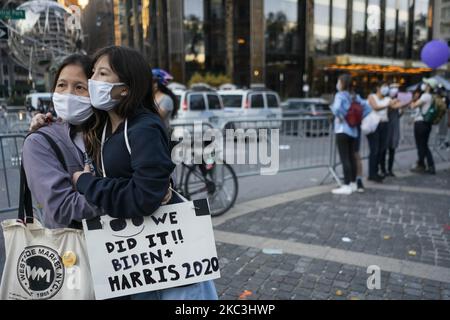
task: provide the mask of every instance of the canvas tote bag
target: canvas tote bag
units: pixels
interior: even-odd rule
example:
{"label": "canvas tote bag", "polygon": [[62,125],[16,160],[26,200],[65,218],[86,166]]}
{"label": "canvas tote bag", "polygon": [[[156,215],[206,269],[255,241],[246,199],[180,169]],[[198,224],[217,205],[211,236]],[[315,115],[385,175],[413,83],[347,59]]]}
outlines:
{"label": "canvas tote bag", "polygon": [[[10,219],[1,222],[5,240],[6,259],[0,287],[0,299],[21,300],[41,299],[68,300],[80,300],[95,299],[93,283],[88,258],[84,235],[82,230],[69,228],[53,229],[45,229],[33,215],[32,198],[27,183],[24,169],[22,164],[20,178],[20,195],[18,215],[18,219]],[[47,139],[64,167],[67,169],[61,152],[55,142],[48,136],[39,132]]]}

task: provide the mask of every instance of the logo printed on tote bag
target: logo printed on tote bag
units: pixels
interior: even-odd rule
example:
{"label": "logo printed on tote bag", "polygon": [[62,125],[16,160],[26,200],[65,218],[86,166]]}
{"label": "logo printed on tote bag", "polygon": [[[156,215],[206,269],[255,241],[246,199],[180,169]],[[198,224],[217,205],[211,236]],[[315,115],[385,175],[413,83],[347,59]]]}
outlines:
{"label": "logo printed on tote bag", "polygon": [[48,299],[57,294],[62,287],[64,282],[64,267],[60,257],[56,251],[48,247],[42,246],[31,246],[25,248],[18,261],[17,270],[17,274],[19,282],[24,290],[34,299]]}

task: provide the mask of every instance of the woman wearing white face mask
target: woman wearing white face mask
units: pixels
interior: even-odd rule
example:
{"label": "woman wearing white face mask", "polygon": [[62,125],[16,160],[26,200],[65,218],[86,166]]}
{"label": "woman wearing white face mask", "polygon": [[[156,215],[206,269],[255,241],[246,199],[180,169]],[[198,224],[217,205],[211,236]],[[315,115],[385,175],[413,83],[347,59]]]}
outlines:
{"label": "woman wearing white face mask", "polygon": [[[411,170],[416,173],[425,173],[436,174],[433,156],[428,144],[432,128],[432,123],[426,121],[425,116],[433,103],[433,98],[432,93],[437,88],[438,84],[436,80],[431,78],[432,79],[423,79],[423,83],[421,86],[422,93],[419,99],[410,104],[410,108],[416,110],[416,114],[414,118],[414,133],[418,154],[418,159],[416,167]],[[425,159],[427,163],[427,168],[425,165]]]}
{"label": "woman wearing white face mask", "polygon": [[400,139],[400,119],[403,108],[407,106],[411,102],[403,102],[398,99],[398,96],[400,85],[395,83],[390,85],[389,97],[393,100],[388,110],[388,116],[389,120],[388,124],[387,145],[387,150],[382,155],[382,159],[385,159],[388,150],[388,160],[387,175],[391,177],[396,177],[393,171],[393,167],[395,159],[395,152],[399,145]]}
{"label": "woman wearing white face mask", "polygon": [[[387,146],[388,122],[388,109],[392,101],[389,95],[389,86],[381,81],[376,87],[376,93],[369,95],[368,99],[368,103],[380,118],[380,122],[375,132],[368,135],[367,136],[369,143],[370,152],[369,157],[369,180],[374,182],[381,183],[387,174],[385,166],[385,161],[383,158],[383,154],[385,155]],[[381,169],[381,175],[377,172]]]}
{"label": "woman wearing white face mask", "polygon": [[[28,184],[33,195],[42,208],[42,216],[37,217],[46,228],[75,227],[81,227],[80,223],[82,219],[95,217],[100,214],[94,207],[89,204],[83,196],[74,190],[71,179],[72,174],[84,167],[85,157],[85,149],[83,139],[83,135],[93,123],[94,119],[88,91],[88,78],[91,74],[91,61],[87,56],[79,55],[72,55],[65,59],[56,74],[53,90],[53,105],[60,119],[40,129],[26,138],[23,148],[23,162]],[[33,120],[33,128],[43,126],[45,119],[45,115],[38,115]],[[63,160],[58,157],[58,152],[62,155]]]}
{"label": "woman wearing white face mask", "polygon": [[[97,168],[96,177],[87,170],[78,172],[73,175],[73,182],[79,192],[85,195],[89,202],[99,207],[110,216],[117,218],[140,218],[151,215],[160,205],[169,188],[170,176],[175,166],[171,159],[166,128],[158,112],[153,94],[152,71],[142,55],[134,49],[112,46],[100,50],[94,57],[93,75],[89,82],[89,90],[93,107],[97,109],[95,126],[88,132],[88,144]],[[218,299],[213,281],[206,281],[197,284],[149,292],[130,296],[131,299],[160,299],[179,300]],[[170,203],[183,202],[177,196],[173,195]]]}

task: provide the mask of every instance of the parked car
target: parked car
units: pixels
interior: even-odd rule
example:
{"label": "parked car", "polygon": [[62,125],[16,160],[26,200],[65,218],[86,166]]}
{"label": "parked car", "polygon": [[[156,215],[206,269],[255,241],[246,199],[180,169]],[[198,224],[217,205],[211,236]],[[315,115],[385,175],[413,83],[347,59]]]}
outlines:
{"label": "parked car", "polygon": [[30,112],[34,112],[45,113],[49,111],[51,106],[52,98],[52,93],[31,93],[26,96],[25,103],[26,110]]}
{"label": "parked car", "polygon": [[[298,120],[286,121],[283,130],[286,134],[313,136],[320,136],[329,134],[331,120],[333,115],[330,109],[330,106],[327,100],[320,98],[290,98],[282,103],[282,110],[283,118],[306,118],[303,120]],[[328,119],[324,119],[325,116]]]}
{"label": "parked car", "polygon": [[[247,120],[250,122],[239,122],[239,121],[227,124],[229,128],[241,128],[246,129],[251,128],[258,129],[263,128],[272,129],[281,127],[281,122],[282,114],[280,106],[280,99],[278,93],[263,87],[257,87],[259,88],[231,90],[220,90],[219,93],[223,101],[226,118],[230,120]],[[262,118],[271,121],[255,121]]]}

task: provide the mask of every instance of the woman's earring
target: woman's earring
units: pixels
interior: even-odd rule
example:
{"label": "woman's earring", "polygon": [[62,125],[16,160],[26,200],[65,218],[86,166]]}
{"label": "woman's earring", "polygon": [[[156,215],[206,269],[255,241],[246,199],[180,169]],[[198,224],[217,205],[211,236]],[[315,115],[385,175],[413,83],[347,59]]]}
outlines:
{"label": "woman's earring", "polygon": [[125,91],[124,90],[121,94],[122,98],[123,97],[127,96],[127,92]]}

